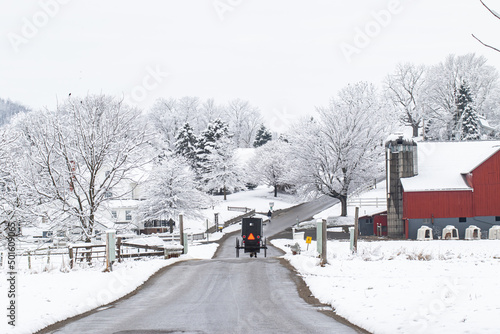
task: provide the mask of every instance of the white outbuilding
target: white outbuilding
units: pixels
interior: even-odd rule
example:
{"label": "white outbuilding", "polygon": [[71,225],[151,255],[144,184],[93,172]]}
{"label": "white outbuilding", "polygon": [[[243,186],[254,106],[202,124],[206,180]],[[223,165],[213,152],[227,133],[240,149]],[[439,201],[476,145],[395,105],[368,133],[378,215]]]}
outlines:
{"label": "white outbuilding", "polygon": [[458,230],[455,226],[451,225],[447,225],[443,230],[442,235],[442,239],[445,240],[457,240],[459,239]]}
{"label": "white outbuilding", "polygon": [[474,225],[471,225],[466,229],[465,234],[465,240],[477,240],[481,239],[481,229]]}
{"label": "white outbuilding", "polygon": [[423,226],[419,228],[417,232],[417,240],[422,241],[433,240],[433,235],[432,230],[430,227],[426,226]]}
{"label": "white outbuilding", "polygon": [[500,240],[500,225],[496,225],[492,227],[491,227],[489,231],[489,239],[492,240]]}

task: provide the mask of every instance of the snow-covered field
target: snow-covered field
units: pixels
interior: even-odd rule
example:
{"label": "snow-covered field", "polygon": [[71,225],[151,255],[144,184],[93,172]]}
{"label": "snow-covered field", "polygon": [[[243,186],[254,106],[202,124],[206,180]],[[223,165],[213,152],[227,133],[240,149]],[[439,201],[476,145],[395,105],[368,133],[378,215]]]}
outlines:
{"label": "snow-covered field", "polygon": [[[6,315],[0,323],[0,333],[32,333],[52,324],[112,302],[132,292],[160,269],[178,262],[193,259],[207,259],[212,257],[218,247],[216,243],[189,247],[188,254],[173,259],[153,259],[136,261],[130,260],[115,264],[111,273],[104,273],[102,267],[97,268],[75,269],[67,273],[63,273],[53,266],[49,272],[35,273],[31,271],[20,271],[17,276],[18,281],[16,289],[18,294],[17,301],[17,313],[15,329],[8,325]],[[7,273],[2,272],[2,279],[0,283],[0,305],[8,305],[6,286]]]}
{"label": "snow-covered field", "polygon": [[328,264],[324,267],[319,266],[319,260],[316,256],[316,246],[314,241],[306,252],[306,242],[299,241],[302,251],[301,255],[292,255],[287,246],[297,241],[281,240],[273,240],[273,244],[287,251],[285,257],[298,270],[313,293],[321,302],[331,305],[339,315],[353,323],[374,333],[499,333],[500,297],[498,282],[500,275],[500,241],[494,240],[466,241],[392,241],[358,242],[358,255],[351,254],[349,241],[328,241]]}

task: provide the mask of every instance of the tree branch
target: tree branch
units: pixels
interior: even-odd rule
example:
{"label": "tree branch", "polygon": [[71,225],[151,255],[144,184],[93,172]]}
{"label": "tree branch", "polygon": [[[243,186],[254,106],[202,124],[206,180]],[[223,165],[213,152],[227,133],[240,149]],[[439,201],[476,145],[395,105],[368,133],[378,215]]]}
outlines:
{"label": "tree branch", "polygon": [[485,8],[493,15],[498,19],[500,19],[500,14],[499,14],[493,10],[488,7],[482,0],[480,0],[480,1]]}
{"label": "tree branch", "polygon": [[494,50],[498,52],[500,52],[500,50],[490,45],[486,44],[483,42],[473,34],[472,33],[472,37],[476,39],[478,41],[483,45]]}

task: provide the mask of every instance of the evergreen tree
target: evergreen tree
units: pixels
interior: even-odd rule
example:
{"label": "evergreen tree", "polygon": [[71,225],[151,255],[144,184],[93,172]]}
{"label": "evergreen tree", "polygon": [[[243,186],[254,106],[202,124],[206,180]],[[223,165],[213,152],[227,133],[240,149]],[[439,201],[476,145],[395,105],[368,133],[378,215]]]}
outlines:
{"label": "evergreen tree", "polygon": [[480,138],[479,118],[477,113],[470,105],[465,108],[462,117],[462,133],[461,140],[479,140]]}
{"label": "evergreen tree", "polygon": [[214,147],[217,141],[224,137],[230,137],[228,128],[227,124],[219,119],[217,119],[209,123],[207,127],[200,135],[198,140],[197,151],[198,156],[201,156],[205,154],[209,154]]}
{"label": "evergreen tree", "polygon": [[227,123],[224,122],[219,119],[217,119],[209,123],[207,127],[200,135],[197,141],[196,158],[196,166],[195,168],[198,174],[207,174],[210,169],[208,159],[208,157],[216,147],[217,142],[224,138],[230,138],[230,136]]}
{"label": "evergreen tree", "polygon": [[255,139],[253,145],[256,148],[262,146],[268,142],[272,140],[272,135],[262,123],[256,134]]}
{"label": "evergreen tree", "polygon": [[176,137],[175,148],[175,153],[186,158],[189,163],[194,167],[195,165],[197,150],[197,138],[193,132],[193,128],[188,124],[190,123],[185,123],[183,127],[179,131]]}
{"label": "evergreen tree", "polygon": [[463,81],[459,88],[456,100],[456,111],[453,120],[454,138],[460,140],[476,140],[480,138],[480,133],[478,115],[474,108],[473,103],[474,102],[470,88],[466,81]]}

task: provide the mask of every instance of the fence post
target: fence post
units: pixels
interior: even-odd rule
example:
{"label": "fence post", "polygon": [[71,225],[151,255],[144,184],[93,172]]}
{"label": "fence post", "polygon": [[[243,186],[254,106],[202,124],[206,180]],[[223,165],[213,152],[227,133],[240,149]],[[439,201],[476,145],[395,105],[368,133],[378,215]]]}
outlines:
{"label": "fence post", "polygon": [[106,231],[106,267],[105,271],[108,272],[108,271],[112,271],[112,263],[115,261],[116,257],[116,231],[114,230],[110,230]]}
{"label": "fence post", "polygon": [[121,247],[122,239],[123,238],[119,237],[118,236],[116,244],[116,248],[117,254],[118,262],[121,263]]}
{"label": "fence post", "polygon": [[71,269],[73,269],[74,262],[73,249],[70,245],[68,248],[69,250],[70,266]]}
{"label": "fence post", "polygon": [[354,243],[353,252],[356,253],[357,253],[357,245],[359,230],[359,218],[358,220],[359,214],[359,207],[356,207],[355,209],[355,213],[354,232]]}
{"label": "fence post", "polygon": [[28,251],[28,269],[31,270],[31,252]]}
{"label": "fence post", "polygon": [[188,252],[188,236],[187,234],[183,234],[184,238],[183,239],[184,242],[183,243],[184,250],[183,248],[183,254],[187,254]]}
{"label": "fence post", "polygon": [[207,242],[209,242],[209,221],[210,220],[206,219],[206,228],[207,238]]}
{"label": "fence post", "polygon": [[328,263],[327,262],[327,224],[325,219],[322,220],[317,222],[317,252],[319,253],[321,261],[320,260],[320,265],[323,266]]}
{"label": "fence post", "polygon": [[324,218],[322,221],[322,256],[321,265],[323,266],[328,263],[327,258],[327,222]]}
{"label": "fence post", "polygon": [[179,214],[179,220],[180,238],[180,243],[182,246],[186,246],[184,244],[184,233],[183,218],[183,214]]}

